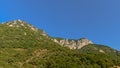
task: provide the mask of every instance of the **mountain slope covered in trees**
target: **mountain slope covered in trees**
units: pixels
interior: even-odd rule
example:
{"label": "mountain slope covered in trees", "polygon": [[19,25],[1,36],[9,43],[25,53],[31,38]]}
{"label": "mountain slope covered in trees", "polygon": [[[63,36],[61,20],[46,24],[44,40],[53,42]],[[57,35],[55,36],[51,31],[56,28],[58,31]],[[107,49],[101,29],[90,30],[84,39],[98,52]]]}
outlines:
{"label": "mountain slope covered in trees", "polygon": [[24,21],[18,20],[14,20],[16,21],[7,22],[3,24],[0,24],[0,68],[112,68],[118,66],[120,66],[120,52],[107,46],[95,44],[90,44],[85,46],[80,49],[70,49],[67,47],[63,47],[59,44],[53,41],[53,38],[47,35],[44,31],[37,28],[29,24]]}

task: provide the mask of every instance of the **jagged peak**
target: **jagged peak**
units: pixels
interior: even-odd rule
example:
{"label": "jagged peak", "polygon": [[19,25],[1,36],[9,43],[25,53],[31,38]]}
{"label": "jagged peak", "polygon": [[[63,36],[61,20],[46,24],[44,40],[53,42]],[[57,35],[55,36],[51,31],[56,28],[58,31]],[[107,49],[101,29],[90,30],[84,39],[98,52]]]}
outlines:
{"label": "jagged peak", "polygon": [[22,29],[20,28],[25,29],[29,29],[35,32],[41,32],[41,35],[46,36],[47,36],[46,32],[38,28],[37,28],[25,21],[20,19],[18,19],[16,20],[10,21],[2,23],[2,24],[7,26],[11,28],[13,27],[14,28],[18,28]]}
{"label": "jagged peak", "polygon": [[18,25],[29,24],[25,21],[20,19],[16,20],[15,20],[3,23],[4,24],[13,26],[11,25],[15,26],[13,25]]}
{"label": "jagged peak", "polygon": [[19,19],[15,20],[12,20],[14,21],[8,22],[8,23],[16,25],[26,24],[30,25],[30,24],[23,20]]}
{"label": "jagged peak", "polygon": [[17,20],[15,20],[8,22],[3,23],[7,25],[10,27],[14,27],[19,28],[20,27],[29,28],[34,31],[37,31],[39,29],[37,28],[23,20],[19,19]]}

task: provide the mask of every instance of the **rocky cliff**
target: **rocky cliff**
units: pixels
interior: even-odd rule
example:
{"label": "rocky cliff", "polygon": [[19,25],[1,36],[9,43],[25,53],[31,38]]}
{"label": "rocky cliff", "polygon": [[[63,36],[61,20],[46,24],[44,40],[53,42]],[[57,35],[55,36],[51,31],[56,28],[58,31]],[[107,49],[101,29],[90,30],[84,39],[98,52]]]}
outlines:
{"label": "rocky cliff", "polygon": [[85,38],[82,38],[78,40],[74,40],[64,39],[58,39],[60,40],[56,39],[53,39],[53,41],[61,45],[61,46],[68,47],[71,49],[79,49],[89,44],[93,44],[93,42]]}
{"label": "rocky cliff", "polygon": [[[48,38],[52,39],[53,41],[61,45],[61,46],[68,47],[71,49],[79,49],[85,46],[85,45],[92,44],[93,44],[93,42],[85,38],[84,38],[77,40],[63,39],[52,38],[48,36],[45,32],[45,31],[39,29],[35,27],[30,24],[29,24],[26,22],[22,20],[18,19],[19,20],[16,20],[9,22],[4,23],[4,25],[6,25],[11,28],[15,28],[18,29],[16,28],[27,30],[28,29],[34,32],[37,32],[41,34],[39,35],[46,36]],[[22,33],[25,35],[27,35],[27,32]]]}

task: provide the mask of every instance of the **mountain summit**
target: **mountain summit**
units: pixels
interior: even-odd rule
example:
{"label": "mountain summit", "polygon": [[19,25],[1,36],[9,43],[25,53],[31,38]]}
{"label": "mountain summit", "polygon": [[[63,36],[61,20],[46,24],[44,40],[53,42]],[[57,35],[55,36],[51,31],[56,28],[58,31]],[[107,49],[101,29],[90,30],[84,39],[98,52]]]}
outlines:
{"label": "mountain summit", "polygon": [[119,68],[120,66],[120,51],[118,51],[114,49],[107,46],[95,44],[91,40],[84,38],[83,38],[76,40],[72,39],[56,38],[51,37],[46,34],[45,31],[44,31],[33,26],[22,20],[13,20],[15,21],[6,22],[2,24],[0,24],[0,68]]}
{"label": "mountain summit", "polygon": [[[62,39],[60,40],[61,39],[53,38],[49,37],[49,38],[50,38],[55,42],[61,45],[62,46],[67,47],[71,49],[79,49],[89,44],[93,44],[94,43],[86,38],[82,38],[78,40]],[[16,29],[20,29],[21,31],[21,29],[26,30],[30,30],[35,32],[39,32],[42,34],[40,35],[47,36],[48,38],[47,33],[46,35],[45,31],[42,30],[35,27],[30,24],[29,24],[25,21],[18,19],[19,20],[15,20],[10,22],[3,23],[9,27]],[[28,34],[26,32],[25,31],[24,35]]]}
{"label": "mountain summit", "polygon": [[35,31],[39,30],[26,22],[22,20],[18,19],[19,20],[15,20],[10,22],[4,23],[10,27],[14,27],[18,28],[21,27],[28,28],[34,31]]}
{"label": "mountain summit", "polygon": [[22,29],[27,30],[27,29],[37,32],[41,31],[40,32],[41,34],[45,36],[48,34],[44,33],[46,32],[42,30],[37,28],[23,20],[17,19],[19,20],[10,21],[12,22],[6,22],[2,24],[9,26],[7,27],[10,27],[18,29]]}

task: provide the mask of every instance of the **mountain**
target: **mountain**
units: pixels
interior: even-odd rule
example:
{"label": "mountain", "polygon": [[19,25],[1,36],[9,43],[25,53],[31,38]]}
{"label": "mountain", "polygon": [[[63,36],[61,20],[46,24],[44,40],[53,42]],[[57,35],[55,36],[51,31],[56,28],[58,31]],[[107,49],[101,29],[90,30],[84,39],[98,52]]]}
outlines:
{"label": "mountain", "polygon": [[99,45],[94,43],[86,38],[82,38],[77,40],[72,39],[56,38],[50,36],[44,31],[33,26],[22,20],[13,20],[15,21],[5,22],[2,24],[0,24],[0,68],[119,68],[120,66],[120,51],[114,49],[104,45]]}
{"label": "mountain", "polygon": [[71,39],[73,40],[69,39],[64,39],[54,38],[53,41],[61,45],[61,46],[68,47],[71,49],[80,49],[85,46],[89,44],[93,44],[93,42],[85,38],[82,38],[78,40]]}

